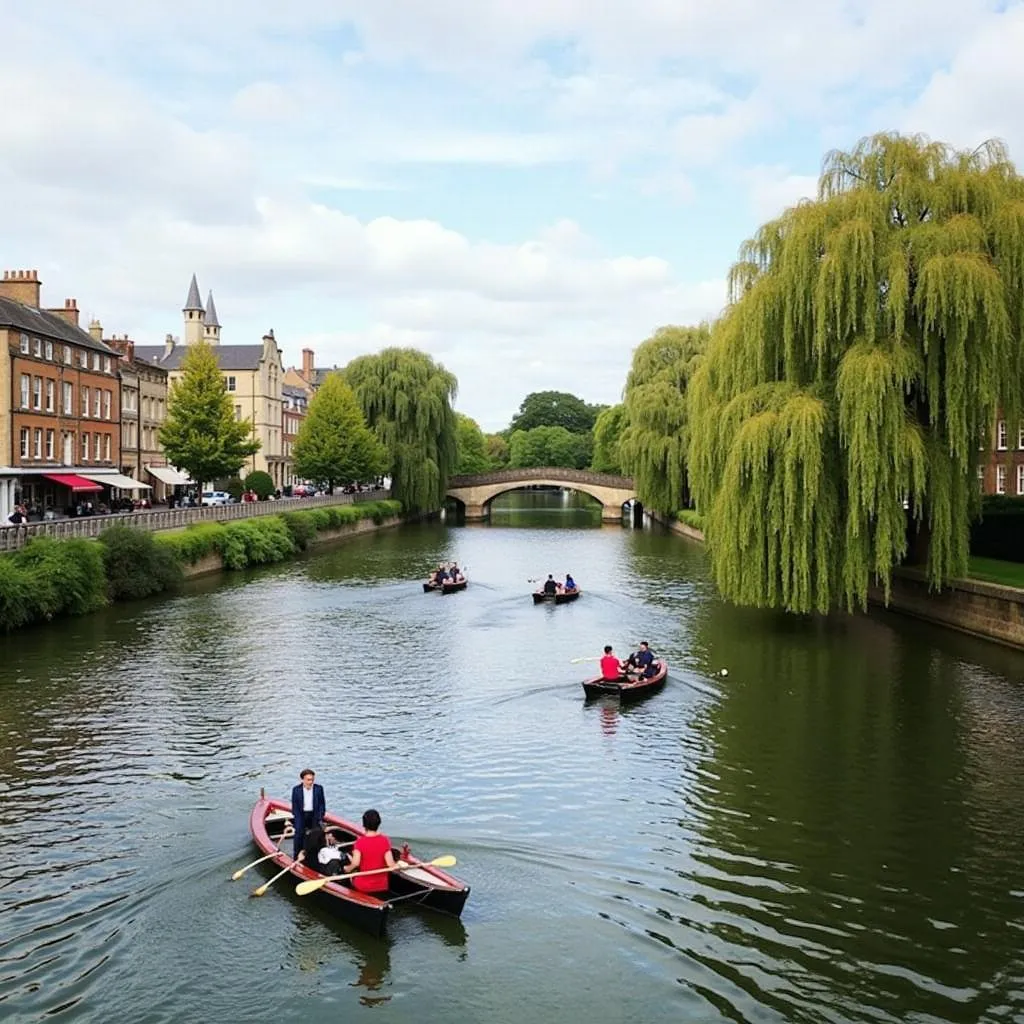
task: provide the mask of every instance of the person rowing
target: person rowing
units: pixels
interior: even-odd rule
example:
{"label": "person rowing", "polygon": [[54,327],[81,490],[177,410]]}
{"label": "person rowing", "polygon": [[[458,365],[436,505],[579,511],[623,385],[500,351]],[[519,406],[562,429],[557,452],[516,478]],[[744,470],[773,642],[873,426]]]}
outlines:
{"label": "person rowing", "polygon": [[617,682],[621,681],[623,674],[623,665],[614,653],[611,645],[605,645],[604,649],[604,653],[600,660],[600,664],[603,682]]}
{"label": "person rowing", "polygon": [[625,666],[627,673],[634,672],[641,676],[647,668],[654,663],[655,659],[647,641],[642,641],[639,645],[639,649],[630,655],[626,662]]}
{"label": "person rowing", "polygon": [[558,584],[550,573],[543,585],[543,593],[546,595],[555,595],[558,591]]}

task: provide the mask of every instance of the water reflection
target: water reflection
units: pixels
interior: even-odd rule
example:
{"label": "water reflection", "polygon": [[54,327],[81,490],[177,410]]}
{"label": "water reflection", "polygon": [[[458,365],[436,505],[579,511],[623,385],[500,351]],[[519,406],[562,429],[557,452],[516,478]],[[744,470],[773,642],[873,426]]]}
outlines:
{"label": "water reflection", "polygon": [[489,525],[494,527],[549,528],[553,526],[581,528],[601,528],[602,505],[590,496],[577,491],[548,488],[532,488],[506,492],[494,498],[490,504],[490,514]]}

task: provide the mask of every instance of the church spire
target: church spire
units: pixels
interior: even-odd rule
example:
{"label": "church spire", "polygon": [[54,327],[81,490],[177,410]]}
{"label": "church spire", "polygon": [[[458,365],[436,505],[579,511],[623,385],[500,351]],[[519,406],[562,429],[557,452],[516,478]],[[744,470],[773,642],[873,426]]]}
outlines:
{"label": "church spire", "polygon": [[206,304],[204,318],[204,326],[209,327],[214,326],[219,327],[221,326],[219,322],[213,296],[212,289],[208,295],[208,299]]}
{"label": "church spire", "polygon": [[185,305],[182,312],[194,311],[203,312],[203,308],[198,287],[196,275],[193,273]]}

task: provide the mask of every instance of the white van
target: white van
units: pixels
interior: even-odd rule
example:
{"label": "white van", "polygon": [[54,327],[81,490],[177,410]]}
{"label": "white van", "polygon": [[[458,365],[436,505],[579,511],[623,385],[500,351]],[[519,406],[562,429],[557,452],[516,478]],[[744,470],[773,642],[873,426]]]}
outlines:
{"label": "white van", "polygon": [[211,506],[226,505],[234,502],[231,496],[228,492],[222,491],[203,491],[201,503],[204,506]]}

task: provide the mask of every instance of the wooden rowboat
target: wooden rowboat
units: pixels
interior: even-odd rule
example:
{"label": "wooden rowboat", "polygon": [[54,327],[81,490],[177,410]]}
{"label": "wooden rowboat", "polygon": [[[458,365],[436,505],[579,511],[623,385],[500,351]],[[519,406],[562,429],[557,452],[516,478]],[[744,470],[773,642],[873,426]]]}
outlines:
{"label": "wooden rowboat", "polygon": [[662,658],[655,661],[659,669],[656,675],[649,679],[641,679],[634,681],[628,681],[624,678],[617,681],[606,681],[600,677],[582,682],[587,700],[607,695],[616,696],[624,703],[640,699],[661,689],[667,680],[668,664]]}
{"label": "wooden rowboat", "polygon": [[451,582],[447,581],[439,585],[433,582],[427,582],[423,583],[423,589],[424,593],[437,592],[444,594],[449,594],[466,589],[468,581],[465,577],[457,582]]}
{"label": "wooden rowboat", "polygon": [[[389,888],[378,896],[358,891],[345,881],[327,883],[315,893],[301,898],[314,899],[346,921],[377,936],[383,935],[389,913],[394,904],[410,903],[456,917],[460,915],[470,891],[468,886],[438,868],[428,865],[415,865],[405,869],[388,873]],[[291,822],[290,802],[269,798],[262,794],[250,814],[250,829],[254,843],[263,855],[275,854],[271,861],[278,871],[288,868],[297,881],[315,880],[324,876],[294,860],[291,854],[292,838],[287,839],[279,850],[278,843],[285,829]],[[335,834],[341,844],[353,841],[366,831],[360,826],[328,812],[324,822],[337,827]],[[401,851],[394,848],[393,853],[397,860]]]}
{"label": "wooden rowboat", "polygon": [[558,605],[569,603],[578,599],[582,591],[578,588],[571,591],[564,591],[551,594],[544,593],[543,591],[533,592],[532,596],[534,604],[551,603]]}

